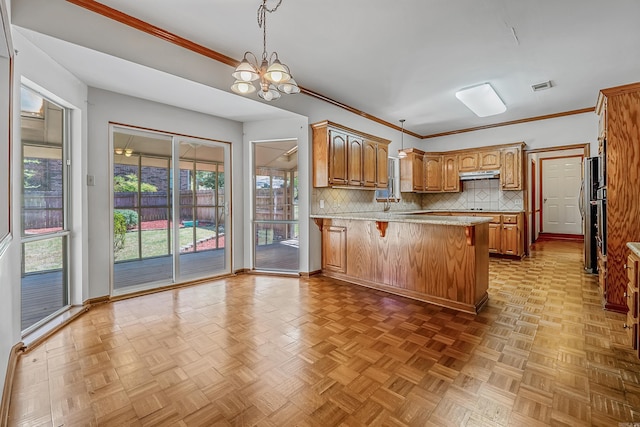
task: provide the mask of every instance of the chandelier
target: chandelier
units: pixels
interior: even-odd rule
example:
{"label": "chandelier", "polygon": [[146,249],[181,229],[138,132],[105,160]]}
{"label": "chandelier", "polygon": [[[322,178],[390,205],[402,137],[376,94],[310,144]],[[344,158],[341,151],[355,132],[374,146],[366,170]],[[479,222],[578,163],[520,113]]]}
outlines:
{"label": "chandelier", "polygon": [[262,0],[262,4],[258,7],[257,18],[259,27],[263,29],[263,50],[260,62],[256,55],[249,51],[245,52],[242,60],[235,70],[232,76],[236,79],[231,88],[233,92],[243,95],[252,93],[256,91],[256,87],[253,82],[259,80],[260,89],[257,96],[267,101],[275,100],[281,97],[281,93],[290,94],[295,94],[301,91],[292,76],[288,67],[280,62],[278,55],[275,51],[269,55],[266,49],[266,12],[272,13],[276,11],[283,0],[279,0],[276,6],[271,9],[267,8],[266,3],[267,0]]}

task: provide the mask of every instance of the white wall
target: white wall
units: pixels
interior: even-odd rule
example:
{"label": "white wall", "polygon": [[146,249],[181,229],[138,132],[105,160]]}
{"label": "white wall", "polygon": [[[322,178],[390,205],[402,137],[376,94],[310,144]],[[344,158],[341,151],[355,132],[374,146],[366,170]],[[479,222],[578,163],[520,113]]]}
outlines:
{"label": "white wall", "polygon": [[88,195],[89,217],[91,221],[89,229],[89,292],[85,299],[110,295],[110,266],[109,262],[111,249],[109,236],[110,210],[109,160],[111,156],[109,136],[109,122],[117,123],[197,137],[216,139],[232,143],[232,198],[233,248],[232,261],[235,266],[244,264],[242,248],[242,209],[237,209],[243,204],[241,184],[244,174],[242,163],[243,154],[242,139],[242,124],[237,122],[102,90],[94,88],[89,88],[89,136],[87,167],[87,173],[95,176],[95,186],[89,187]]}
{"label": "white wall", "polygon": [[[559,146],[590,143],[592,153],[597,152],[597,126],[598,120],[595,113],[585,113],[581,114],[488,129],[442,137],[422,140],[418,147],[426,151],[446,151],[456,149],[472,148],[482,146],[512,143],[517,142],[525,142],[525,149],[535,149]],[[594,104],[595,100],[597,94],[594,94]]]}

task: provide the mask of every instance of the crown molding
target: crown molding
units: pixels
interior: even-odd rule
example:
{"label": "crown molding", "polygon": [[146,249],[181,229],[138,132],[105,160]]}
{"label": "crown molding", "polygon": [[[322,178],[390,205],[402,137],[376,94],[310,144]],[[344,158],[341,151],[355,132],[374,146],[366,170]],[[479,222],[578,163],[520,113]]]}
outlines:
{"label": "crown molding", "polygon": [[[187,39],[120,11],[93,0],[65,0],[68,2],[143,32],[232,67],[236,67],[240,61]],[[492,128],[543,120],[594,111],[595,107],[581,109],[528,118],[469,128],[427,135],[423,135],[404,129],[404,133],[419,139],[426,139],[463,133]],[[400,126],[335,100],[312,90],[299,86],[301,93],[323,101],[362,117],[398,131],[403,131]]]}

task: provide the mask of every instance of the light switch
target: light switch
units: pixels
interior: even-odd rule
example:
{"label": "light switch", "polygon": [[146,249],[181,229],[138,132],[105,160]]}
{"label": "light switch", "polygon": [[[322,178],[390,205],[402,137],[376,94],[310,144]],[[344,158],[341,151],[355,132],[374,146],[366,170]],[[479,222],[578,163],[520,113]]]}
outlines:
{"label": "light switch", "polygon": [[324,200],[322,199],[320,200],[319,201],[319,205],[320,209],[324,209]]}

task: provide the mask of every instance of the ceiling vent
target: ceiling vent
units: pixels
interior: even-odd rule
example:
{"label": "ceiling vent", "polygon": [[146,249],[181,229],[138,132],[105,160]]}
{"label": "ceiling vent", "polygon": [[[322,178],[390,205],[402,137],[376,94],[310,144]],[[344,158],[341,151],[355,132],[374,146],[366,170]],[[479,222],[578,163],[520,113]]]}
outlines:
{"label": "ceiling vent", "polygon": [[531,86],[533,91],[535,92],[544,90],[548,89],[552,87],[551,81],[547,81],[541,83],[535,84]]}

